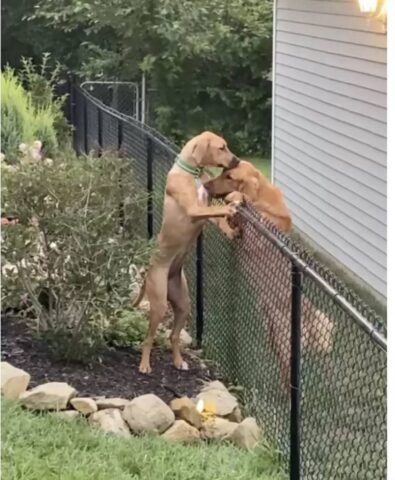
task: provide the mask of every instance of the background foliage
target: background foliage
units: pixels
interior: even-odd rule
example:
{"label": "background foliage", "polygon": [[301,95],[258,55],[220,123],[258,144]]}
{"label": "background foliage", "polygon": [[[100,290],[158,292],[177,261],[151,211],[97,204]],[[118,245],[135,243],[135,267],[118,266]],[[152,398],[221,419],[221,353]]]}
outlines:
{"label": "background foliage", "polygon": [[232,147],[240,153],[268,153],[270,134],[270,110],[271,84],[268,78],[271,64],[272,0],[179,0],[111,0],[104,2],[97,0],[26,0],[16,3],[5,0],[2,7],[3,19],[3,62],[17,63],[21,55],[30,55],[37,59],[43,51],[51,51],[54,58],[61,60],[68,68],[78,72],[82,78],[98,78],[126,80],[139,80],[142,71],[146,72],[149,80],[151,117],[163,133],[180,142],[202,129],[211,129],[221,133],[230,141]]}

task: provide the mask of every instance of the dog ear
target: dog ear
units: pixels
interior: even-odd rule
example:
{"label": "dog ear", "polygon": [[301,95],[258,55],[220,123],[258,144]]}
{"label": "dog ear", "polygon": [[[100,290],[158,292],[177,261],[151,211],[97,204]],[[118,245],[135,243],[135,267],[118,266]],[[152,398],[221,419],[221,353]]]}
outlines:
{"label": "dog ear", "polygon": [[242,181],[239,188],[239,191],[243,193],[252,200],[253,200],[258,197],[259,186],[259,182],[258,178],[254,177],[249,177],[247,181]]}
{"label": "dog ear", "polygon": [[204,158],[208,155],[210,143],[210,139],[203,135],[201,135],[197,137],[195,145],[193,146],[192,155],[196,162],[198,166],[203,165]]}

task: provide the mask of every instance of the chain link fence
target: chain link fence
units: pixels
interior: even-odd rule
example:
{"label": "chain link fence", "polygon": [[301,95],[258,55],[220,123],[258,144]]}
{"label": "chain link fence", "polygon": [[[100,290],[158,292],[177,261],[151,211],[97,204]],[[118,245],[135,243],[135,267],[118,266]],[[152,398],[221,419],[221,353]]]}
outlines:
{"label": "chain link fence", "polygon": [[[326,268],[315,261],[304,248],[280,232],[249,205],[243,205],[234,219],[243,233],[238,241],[229,241],[215,226],[208,226],[185,266],[193,302],[193,330],[202,342],[205,356],[215,362],[228,381],[241,387],[246,413],[257,417],[268,439],[289,462],[290,479],[355,480],[385,480],[386,473],[386,323]],[[115,151],[128,158],[138,180],[148,190],[147,217],[141,220],[149,238],[160,231],[165,180],[178,149],[153,129],[110,107],[99,97],[76,87],[72,89],[69,117],[75,127],[74,138],[76,150],[81,153]]]}

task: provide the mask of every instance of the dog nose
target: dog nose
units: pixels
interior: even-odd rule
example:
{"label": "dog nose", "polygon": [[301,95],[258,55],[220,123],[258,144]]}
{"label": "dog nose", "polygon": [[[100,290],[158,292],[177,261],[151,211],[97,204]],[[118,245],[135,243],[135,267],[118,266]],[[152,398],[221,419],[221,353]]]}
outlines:
{"label": "dog nose", "polygon": [[229,168],[235,168],[240,162],[239,158],[234,155],[232,158],[232,159],[229,165]]}

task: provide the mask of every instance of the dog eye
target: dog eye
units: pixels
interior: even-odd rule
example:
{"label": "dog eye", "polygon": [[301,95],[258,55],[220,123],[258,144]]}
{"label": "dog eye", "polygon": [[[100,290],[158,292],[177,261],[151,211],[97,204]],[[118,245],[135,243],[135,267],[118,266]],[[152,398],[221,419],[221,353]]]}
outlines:
{"label": "dog eye", "polygon": [[219,147],[219,150],[223,150],[221,151],[225,150],[225,145],[223,145]]}

